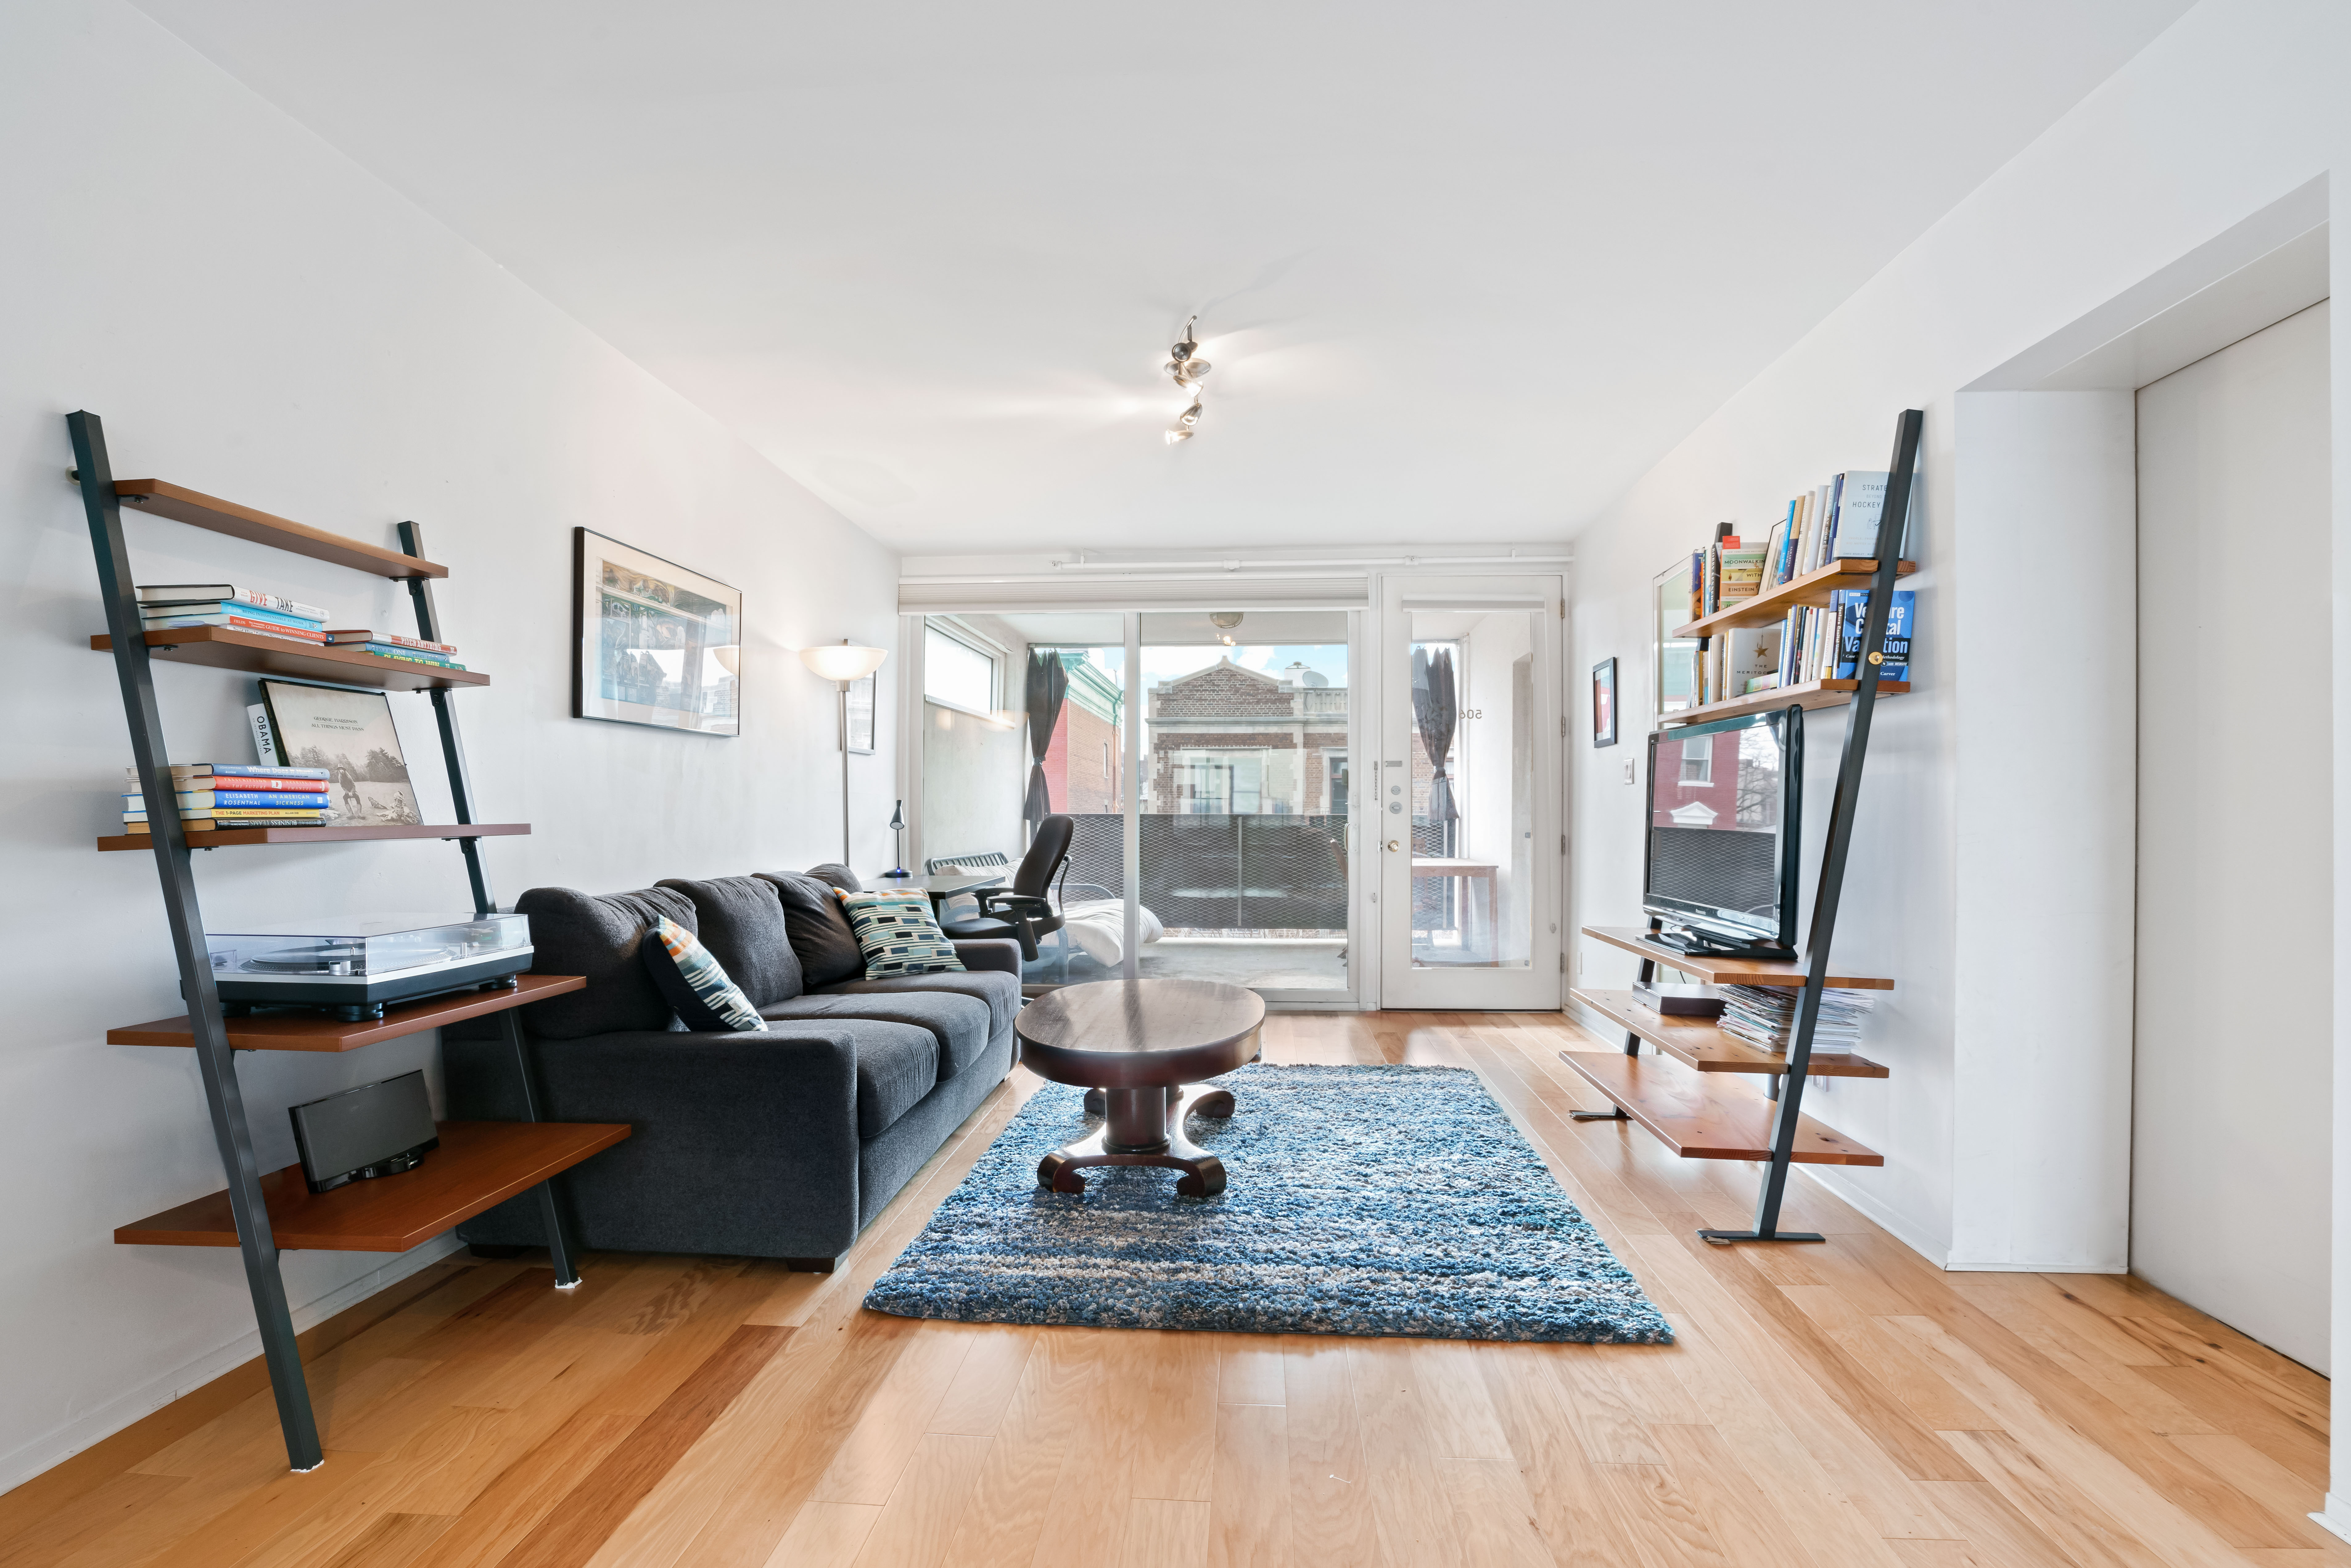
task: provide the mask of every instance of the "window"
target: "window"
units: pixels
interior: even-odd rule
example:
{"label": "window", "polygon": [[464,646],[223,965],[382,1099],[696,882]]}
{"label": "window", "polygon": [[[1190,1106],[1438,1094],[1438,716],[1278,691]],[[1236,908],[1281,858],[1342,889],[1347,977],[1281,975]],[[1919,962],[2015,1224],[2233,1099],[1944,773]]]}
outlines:
{"label": "window", "polygon": [[925,631],[925,698],[981,715],[992,716],[1000,705],[998,699],[998,658],[937,622],[928,622]]}
{"label": "window", "polygon": [[1713,737],[1707,737],[1682,741],[1679,781],[1686,784],[1710,784]]}
{"label": "window", "polygon": [[1262,750],[1186,749],[1177,752],[1172,772],[1176,798],[1172,808],[1176,814],[1203,815],[1258,815],[1262,811],[1266,753]]}

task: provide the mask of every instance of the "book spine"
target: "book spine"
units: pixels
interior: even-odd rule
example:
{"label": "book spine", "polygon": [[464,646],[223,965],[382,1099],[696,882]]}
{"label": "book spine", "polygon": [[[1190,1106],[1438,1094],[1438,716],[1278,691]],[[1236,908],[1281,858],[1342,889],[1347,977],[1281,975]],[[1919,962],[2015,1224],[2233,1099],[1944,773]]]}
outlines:
{"label": "book spine", "polygon": [[181,605],[157,605],[141,610],[142,620],[151,623],[169,620],[205,619],[216,616],[229,616],[325,633],[322,617],[305,616],[239,601],[214,601],[206,603]]}
{"label": "book spine", "polygon": [[275,767],[281,760],[266,704],[251,704],[246,708],[246,716],[254,740],[258,767],[265,768]]}
{"label": "book spine", "polygon": [[424,653],[409,648],[380,644],[364,644],[359,649],[371,656],[442,668],[463,670],[465,666],[445,656]]}
{"label": "book spine", "polygon": [[[329,777],[328,769],[249,764],[219,765],[210,763],[172,764],[172,773],[175,779],[202,775],[244,779],[254,778],[323,780]],[[124,769],[124,777],[136,784],[141,781],[134,765]]]}
{"label": "book spine", "polygon": [[149,619],[142,622],[142,630],[156,631],[209,626],[320,645],[327,643],[322,631],[306,629],[284,622],[270,622],[239,615],[216,614],[201,616],[178,616],[163,619]]}

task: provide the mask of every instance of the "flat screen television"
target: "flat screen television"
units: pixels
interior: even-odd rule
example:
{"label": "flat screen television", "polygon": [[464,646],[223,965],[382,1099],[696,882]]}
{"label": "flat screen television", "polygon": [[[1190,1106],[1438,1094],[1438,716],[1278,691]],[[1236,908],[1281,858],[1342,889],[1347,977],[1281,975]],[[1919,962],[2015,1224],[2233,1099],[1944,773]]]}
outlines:
{"label": "flat screen television", "polygon": [[1660,933],[1660,939],[1685,951],[1746,956],[1794,956],[1802,753],[1802,710],[1792,707],[1651,733],[1649,737],[1647,815],[1643,896],[1644,910],[1682,931]]}

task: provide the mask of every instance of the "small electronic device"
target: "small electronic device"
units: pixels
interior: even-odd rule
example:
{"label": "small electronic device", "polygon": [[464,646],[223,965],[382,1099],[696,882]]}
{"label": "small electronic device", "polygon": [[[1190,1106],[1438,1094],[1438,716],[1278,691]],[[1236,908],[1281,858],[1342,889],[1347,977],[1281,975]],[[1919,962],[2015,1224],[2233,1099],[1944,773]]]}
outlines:
{"label": "small electronic device", "polygon": [[1636,982],[1633,989],[1634,1001],[1663,1016],[1703,1018],[1719,1017],[1723,1009],[1723,1001],[1712,986]]}
{"label": "small electronic device", "polygon": [[375,1178],[413,1169],[439,1141],[422,1071],[354,1088],[289,1110],[301,1166],[310,1192],[324,1193],[356,1180]]}
{"label": "small electronic device", "polygon": [[322,1008],[345,1022],[381,1017],[385,1005],[457,990],[514,987],[516,975],[529,968],[533,958],[528,916],[511,913],[470,917],[424,915],[328,917],[319,920],[206,933],[215,988],[228,1012],[243,1012],[258,1004]]}
{"label": "small electronic device", "polygon": [[1795,706],[1651,733],[1649,739],[1649,793],[1643,898],[1645,911],[1680,929],[1658,933],[1657,942],[1696,956],[1782,958],[1794,956],[1799,884],[1800,804],[1802,765],[1802,711]]}

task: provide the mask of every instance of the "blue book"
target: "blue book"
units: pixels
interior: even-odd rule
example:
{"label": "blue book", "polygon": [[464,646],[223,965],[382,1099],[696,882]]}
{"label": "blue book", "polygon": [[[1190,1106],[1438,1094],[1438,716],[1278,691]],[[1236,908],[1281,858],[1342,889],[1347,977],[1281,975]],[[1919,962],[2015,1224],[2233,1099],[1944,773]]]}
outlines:
{"label": "blue book", "polygon": [[[1884,661],[1879,670],[1880,681],[1907,681],[1907,664],[1914,628],[1915,595],[1912,590],[1895,591],[1883,644]],[[1834,595],[1839,621],[1839,650],[1835,679],[1855,679],[1869,597],[1866,590],[1840,590]]]}

